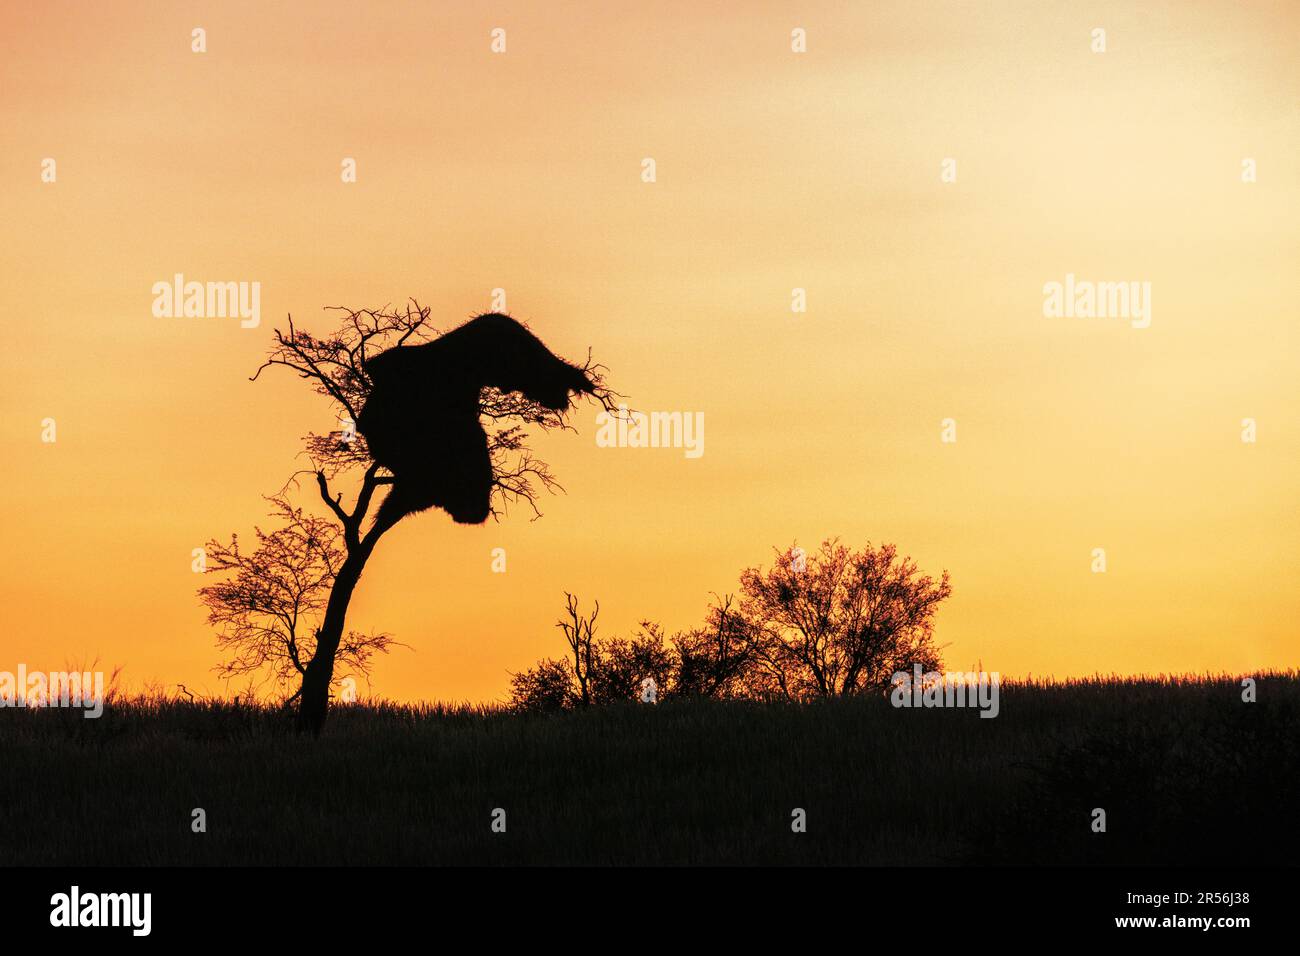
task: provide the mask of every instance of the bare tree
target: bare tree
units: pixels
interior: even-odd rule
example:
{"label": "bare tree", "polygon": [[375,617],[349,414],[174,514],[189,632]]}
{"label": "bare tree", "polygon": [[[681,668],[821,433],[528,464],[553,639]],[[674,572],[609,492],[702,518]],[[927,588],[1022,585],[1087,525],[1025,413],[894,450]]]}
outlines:
{"label": "bare tree", "polygon": [[893,674],[919,663],[928,671],[940,667],[938,650],[933,641],[933,615],[939,603],[951,593],[947,572],[938,580],[920,574],[913,559],[898,556],[895,545],[867,546],[855,553],[835,540],[826,540],[817,553],[806,556],[792,548],[780,554],[772,569],[750,568],[742,573],[739,614],[744,624],[752,668],[748,676],[754,690],[793,699],[847,695],[888,686]]}
{"label": "bare tree", "polygon": [[[430,323],[430,310],[413,301],[401,309],[344,310],[340,328],[323,338],[297,327],[290,316],[287,330],[275,330],[276,343],[252,379],[256,380],[265,369],[278,366],[293,370],[331,403],[341,427],[326,434],[312,433],[305,437],[305,449],[321,499],[338,522],[344,551],[335,573],[312,655],[305,664],[298,716],[300,728],[319,734],[327,716],[329,688],[343,635],[348,607],[365,565],[382,537],[401,516],[388,521],[367,521],[376,491],[392,483],[392,476],[370,458],[363,436],[355,432],[355,424],[373,385],[366,371],[367,360],[385,350],[432,341],[439,333]],[[480,397],[480,419],[489,425],[488,441],[493,473],[493,516],[500,516],[511,504],[525,503],[538,515],[537,494],[542,489],[554,491],[560,488],[545,463],[533,457],[526,442],[525,426],[568,429],[563,415],[513,393],[484,388]],[[589,356],[583,370],[594,384],[596,399],[609,411],[616,409],[616,395],[604,384],[603,367],[593,364]],[[359,485],[350,509],[331,484],[360,471]]]}
{"label": "bare tree", "polygon": [[593,682],[599,662],[598,653],[594,647],[595,628],[600,609],[599,601],[595,601],[594,610],[588,615],[580,614],[578,597],[566,592],[566,619],[561,619],[556,625],[563,633],[569,648],[572,661],[572,672],[576,687],[575,702],[581,706],[589,706],[593,701]]}
{"label": "bare tree", "polygon": [[[217,646],[228,654],[216,672],[226,679],[249,676],[260,688],[271,682],[284,693],[286,705],[300,698],[307,665],[316,653],[316,633],[339,567],[346,558],[341,529],[331,520],[307,514],[280,494],[269,499],[278,527],[266,532],[255,526],[256,548],[248,553],[234,534],[227,545],[212,539],[205,547],[208,574],[229,575],[222,581],[199,588],[200,601],[208,608],[208,622],[218,629]],[[386,652],[396,643],[388,634],[346,633],[334,656],[341,671],[367,677],[374,654]]]}

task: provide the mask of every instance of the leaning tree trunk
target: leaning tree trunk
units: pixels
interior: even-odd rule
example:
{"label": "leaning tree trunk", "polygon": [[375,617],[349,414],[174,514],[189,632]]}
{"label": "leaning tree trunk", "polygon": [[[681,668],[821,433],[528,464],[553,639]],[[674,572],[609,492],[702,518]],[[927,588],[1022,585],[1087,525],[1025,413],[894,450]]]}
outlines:
{"label": "leaning tree trunk", "polygon": [[298,730],[319,736],[326,721],[336,653],[344,632],[347,609],[354,590],[373,548],[374,539],[363,539],[357,547],[349,552],[335,578],[322,624],[317,632],[315,651],[304,672],[297,718]]}

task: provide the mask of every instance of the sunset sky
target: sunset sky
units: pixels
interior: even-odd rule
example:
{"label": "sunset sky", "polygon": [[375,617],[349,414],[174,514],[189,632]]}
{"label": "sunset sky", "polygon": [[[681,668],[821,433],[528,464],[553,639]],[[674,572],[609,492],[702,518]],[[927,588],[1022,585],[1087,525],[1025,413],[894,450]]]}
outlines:
{"label": "sunset sky", "polygon": [[[3,304],[0,670],[122,665],[125,682],[223,693],[190,551],[264,521],[265,501],[300,466],[301,435],[335,427],[333,408],[286,371],[249,381],[286,316],[318,333],[333,326],[324,306],[372,307],[417,298],[446,329],[491,306],[492,289],[559,354],[582,359],[589,347],[636,409],[704,413],[706,450],[597,448],[594,405],[578,408],[576,431],[535,441],[567,491],[493,524],[457,527],[440,511],[405,520],[379,547],[353,600],[351,628],[388,631],[407,645],[376,665],[372,691],[395,699],[501,700],[512,672],[559,652],[564,590],[602,602],[601,634],[625,636],[644,617],[678,630],[701,622],[711,595],[735,589],[740,570],[792,544],[895,542],[929,572],[950,571],[954,593],[936,617],[947,663],[1020,675],[1256,670],[1297,664],[1300,323],[1300,13],[1294,3],[821,3],[720,5],[556,3],[54,3],[0,8],[0,300]],[[261,327],[245,330],[235,318],[154,318],[151,287],[179,273],[196,280],[261,282]],[[1152,283],[1150,328],[1115,318],[1045,318],[1043,286],[1066,278]],[[507,573],[491,573],[494,547],[507,549]],[[806,289],[807,313],[791,312],[793,288]],[[506,53],[490,50],[492,28],[506,29]],[[191,52],[193,28],[206,29],[207,52]],[[806,29],[807,53],[791,52],[793,29]],[[357,183],[340,181],[346,157],[356,158]],[[957,442],[940,441],[943,419],[956,420]],[[56,419],[57,442],[41,442],[44,418]],[[1242,442],[1244,418],[1257,422],[1257,442]]]}

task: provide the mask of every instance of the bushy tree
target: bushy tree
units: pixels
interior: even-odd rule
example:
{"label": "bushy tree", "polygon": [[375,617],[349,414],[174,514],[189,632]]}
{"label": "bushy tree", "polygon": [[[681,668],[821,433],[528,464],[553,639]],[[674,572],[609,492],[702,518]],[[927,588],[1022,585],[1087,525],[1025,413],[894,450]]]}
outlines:
{"label": "bushy tree", "polygon": [[886,688],[895,672],[908,671],[918,662],[926,672],[942,667],[933,636],[933,616],[938,604],[951,593],[947,571],[938,580],[920,573],[915,560],[898,554],[896,546],[888,544],[852,551],[836,539],[827,539],[816,553],[807,555],[795,546],[780,553],[771,569],[751,568],[741,573],[739,611],[750,655],[747,682],[751,692],[764,692],[795,700],[848,695]]}
{"label": "bushy tree", "polygon": [[[205,572],[224,579],[199,589],[200,601],[208,608],[207,622],[217,629],[217,644],[227,657],[216,670],[222,678],[251,677],[255,686],[273,685],[287,703],[299,699],[307,665],[317,651],[317,633],[337,572],[345,557],[341,529],[333,521],[308,514],[281,495],[268,499],[272,506],[270,517],[278,523],[272,530],[254,529],[256,547],[246,552],[236,534],[226,544],[213,539],[205,545]],[[374,654],[387,652],[396,642],[386,633],[366,634],[350,630],[340,641],[335,657],[334,686],[346,675],[368,676]]]}
{"label": "bushy tree", "polygon": [[512,676],[511,706],[522,711],[549,712],[644,699],[648,680],[653,681],[656,700],[695,696],[722,698],[740,696],[747,653],[729,597],[710,608],[708,627],[667,635],[658,623],[644,620],[630,638],[602,638],[597,635],[598,601],[590,615],[582,613],[576,596],[566,593],[566,613],[556,626],[563,632],[569,650],[565,660],[543,659],[535,667]]}
{"label": "bushy tree", "polygon": [[595,627],[600,605],[589,615],[581,614],[576,597],[567,594],[566,617],[559,622],[570,651],[564,660],[547,659],[512,678],[511,705],[523,711],[558,711],[639,698],[647,678],[654,680],[658,700],[688,697],[804,700],[885,690],[896,672],[910,672],[918,662],[927,673],[942,667],[932,630],[935,610],[951,591],[946,570],[938,579],[920,573],[917,564],[890,544],[853,551],[836,540],[826,540],[813,556],[794,546],[780,553],[771,569],[752,567],[741,573],[739,601],[728,595],[711,604],[705,626],[666,636],[660,626],[646,620],[630,639],[599,638]]}
{"label": "bushy tree", "polygon": [[522,712],[549,713],[572,709],[577,706],[580,699],[574,692],[574,673],[568,661],[561,661],[545,658],[527,671],[512,675],[511,707]]}
{"label": "bushy tree", "polygon": [[753,664],[745,623],[733,609],[733,597],[725,596],[710,606],[705,626],[678,633],[672,638],[673,654],[676,666],[673,692],[681,696],[694,696],[724,699],[749,696],[747,675]]}

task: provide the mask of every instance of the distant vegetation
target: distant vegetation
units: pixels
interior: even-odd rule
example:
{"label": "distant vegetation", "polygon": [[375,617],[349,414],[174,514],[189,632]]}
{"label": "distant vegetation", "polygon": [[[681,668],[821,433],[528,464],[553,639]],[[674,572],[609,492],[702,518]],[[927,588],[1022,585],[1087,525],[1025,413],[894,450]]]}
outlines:
{"label": "distant vegetation", "polygon": [[[322,738],[307,742],[292,733],[292,717],[274,708],[156,698],[111,702],[98,721],[68,710],[0,710],[1,864],[644,864],[1261,863],[1294,863],[1300,843],[1294,817],[1300,793],[1300,672],[1257,676],[1257,703],[1243,703],[1239,678],[1103,679],[1062,683],[1004,683],[999,717],[983,720],[972,710],[894,709],[883,692],[794,703],[679,698],[535,716],[497,708],[404,707],[382,704],[340,706]],[[1098,806],[1107,812],[1107,833],[1091,832],[1091,813]],[[207,833],[191,833],[192,809],[206,810]],[[794,808],[806,810],[807,833],[790,830]],[[506,833],[490,830],[493,809],[506,810]]]}
{"label": "distant vegetation", "polygon": [[894,675],[920,665],[925,672],[942,666],[934,637],[933,613],[951,591],[946,571],[937,579],[921,573],[915,561],[899,554],[895,544],[867,545],[856,551],[830,538],[812,555],[795,546],[778,553],[771,568],[751,567],[741,572],[739,595],[715,601],[703,626],[667,636],[659,625],[647,621],[629,639],[597,636],[598,602],[590,613],[583,613],[578,598],[569,594],[565,615],[557,625],[564,635],[568,653],[560,659],[546,658],[527,671],[512,676],[511,704],[518,711],[546,713],[625,701],[657,701],[678,698],[740,699],[797,702],[875,692],[889,686]]}

